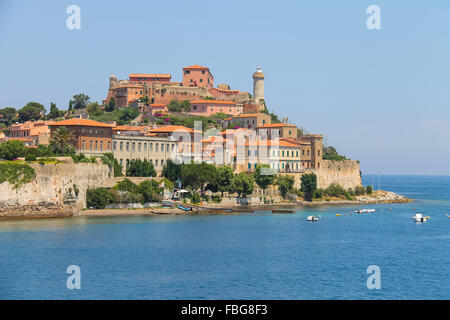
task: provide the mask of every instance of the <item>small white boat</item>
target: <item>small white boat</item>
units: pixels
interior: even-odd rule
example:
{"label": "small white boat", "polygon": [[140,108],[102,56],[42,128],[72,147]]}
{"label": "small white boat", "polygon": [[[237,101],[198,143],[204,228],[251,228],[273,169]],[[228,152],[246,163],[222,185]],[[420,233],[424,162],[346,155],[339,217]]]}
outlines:
{"label": "small white boat", "polygon": [[424,217],[421,213],[416,213],[413,217],[413,218],[415,222],[420,223],[426,222],[427,218],[428,217]]}
{"label": "small white boat", "polygon": [[318,221],[319,219],[313,215],[311,215],[307,217],[307,221],[314,222]]}
{"label": "small white boat", "polygon": [[360,209],[356,210],[353,212],[361,214],[362,213],[371,213],[377,211],[374,209]]}

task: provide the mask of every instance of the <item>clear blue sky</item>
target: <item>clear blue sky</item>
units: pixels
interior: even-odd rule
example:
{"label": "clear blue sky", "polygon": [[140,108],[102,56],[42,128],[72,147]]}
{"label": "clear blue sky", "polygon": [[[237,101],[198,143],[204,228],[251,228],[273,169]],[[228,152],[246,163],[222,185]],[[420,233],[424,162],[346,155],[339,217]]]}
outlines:
{"label": "clear blue sky", "polygon": [[[330,144],[349,157],[360,161],[363,173],[434,174],[450,174],[450,1],[438,1],[255,1],[16,1],[0,0],[0,107],[11,106],[19,108],[31,101],[37,101],[49,108],[50,102],[56,102],[59,108],[66,109],[70,98],[81,91],[99,102],[106,97],[109,75],[114,74],[124,80],[130,72],[155,73],[170,73],[175,81],[181,80],[181,67],[193,64],[205,65],[211,69],[217,83],[228,83],[233,88],[252,92],[251,74],[260,63],[265,74],[265,97],[270,110],[313,133],[322,133]],[[366,28],[366,8],[373,3],[381,7],[382,30],[371,31]],[[66,25],[66,8],[73,3],[81,7],[81,30],[67,30]]]}

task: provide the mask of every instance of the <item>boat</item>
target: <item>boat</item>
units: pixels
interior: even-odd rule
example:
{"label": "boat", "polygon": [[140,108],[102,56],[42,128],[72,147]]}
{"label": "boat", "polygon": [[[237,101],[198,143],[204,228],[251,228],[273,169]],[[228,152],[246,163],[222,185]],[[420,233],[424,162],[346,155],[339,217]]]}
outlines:
{"label": "boat", "polygon": [[294,212],[294,210],[292,209],[272,209],[272,213],[288,213],[293,214]]}
{"label": "boat", "polygon": [[192,211],[192,207],[184,206],[180,204],[178,204],[177,207],[182,210],[185,211]]}
{"label": "boat", "polygon": [[161,204],[163,208],[174,208],[174,203],[170,201],[162,201],[162,203]]}
{"label": "boat", "polygon": [[307,221],[314,222],[318,221],[319,219],[313,215],[311,215],[307,217]]}
{"label": "boat", "polygon": [[371,213],[377,211],[374,209],[360,209],[356,210],[353,212],[361,214],[362,213]]}
{"label": "boat", "polygon": [[337,217],[340,217],[342,215],[340,214],[336,214]]}
{"label": "boat", "polygon": [[416,213],[413,217],[414,221],[418,223],[422,223],[426,222],[427,218],[428,218],[430,217],[425,217],[420,213]]}

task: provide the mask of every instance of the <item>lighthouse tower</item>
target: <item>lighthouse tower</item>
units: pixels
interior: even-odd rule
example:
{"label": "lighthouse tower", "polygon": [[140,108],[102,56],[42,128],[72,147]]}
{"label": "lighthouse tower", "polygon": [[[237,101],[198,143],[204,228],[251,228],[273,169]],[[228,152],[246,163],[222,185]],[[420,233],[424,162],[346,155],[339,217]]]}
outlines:
{"label": "lighthouse tower", "polygon": [[253,73],[254,84],[253,89],[253,97],[255,101],[259,103],[261,101],[259,100],[264,100],[264,78],[265,78],[264,74],[263,74],[260,66],[258,66],[256,72]]}

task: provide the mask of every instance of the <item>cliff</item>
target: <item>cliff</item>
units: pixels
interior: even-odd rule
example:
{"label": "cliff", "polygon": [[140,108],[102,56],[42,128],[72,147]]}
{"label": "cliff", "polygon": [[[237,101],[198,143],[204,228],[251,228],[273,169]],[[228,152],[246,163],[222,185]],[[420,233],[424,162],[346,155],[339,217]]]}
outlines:
{"label": "cliff", "polygon": [[346,189],[353,188],[362,184],[361,179],[360,166],[358,162],[352,160],[336,161],[326,160],[322,160],[321,167],[317,169],[309,171],[316,173],[318,181],[318,188],[326,188],[332,184],[337,184],[341,186]]}
{"label": "cliff", "polygon": [[60,157],[56,163],[41,163],[35,162],[29,164],[35,170],[36,176],[31,182],[23,185],[19,189],[14,189],[12,185],[7,182],[0,183],[0,216],[60,216],[71,215],[86,206],[86,192],[87,188],[101,187],[105,185],[110,178],[111,173],[109,167],[101,162],[99,159],[97,163],[74,163],[71,157]]}

